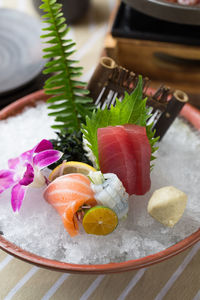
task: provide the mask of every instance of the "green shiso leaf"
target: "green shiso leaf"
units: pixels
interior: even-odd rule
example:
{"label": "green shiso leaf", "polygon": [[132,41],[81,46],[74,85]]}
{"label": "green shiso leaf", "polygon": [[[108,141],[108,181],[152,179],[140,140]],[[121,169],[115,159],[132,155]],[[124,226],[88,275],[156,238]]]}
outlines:
{"label": "green shiso leaf", "polygon": [[[69,31],[69,27],[65,23],[66,21],[61,10],[63,6],[55,0],[42,0],[43,4],[39,7],[45,12],[43,18],[46,19],[42,22],[49,24],[43,29],[45,33],[40,37],[47,43],[48,47],[43,50],[45,54],[43,57],[51,60],[46,63],[45,67],[44,74],[50,74],[53,76],[46,80],[44,87],[46,94],[51,95],[48,101],[49,105],[48,107],[51,111],[50,115],[55,116],[53,128],[57,128],[61,132],[65,132],[67,127],[68,132],[80,131],[81,127],[81,123],[85,121],[86,116],[89,116],[94,108],[91,98],[85,96],[90,92],[85,88],[86,83],[76,79],[81,76],[82,68],[74,66],[78,61],[69,58],[75,52],[74,48],[75,44],[71,39],[66,39],[65,37]],[[61,107],[63,111],[59,111]]]}
{"label": "green shiso leaf", "polygon": [[[98,149],[97,134],[98,128],[103,128],[103,127],[120,125],[129,124],[134,124],[146,127],[146,132],[151,146],[151,150],[152,154],[156,151],[158,149],[155,145],[159,138],[154,138],[155,131],[152,130],[153,123],[147,126],[146,123],[147,119],[150,117],[149,110],[146,106],[147,99],[143,99],[143,85],[142,76],[139,76],[139,80],[137,86],[134,90],[130,95],[126,92],[123,100],[121,103],[117,98],[115,107],[113,104],[109,110],[107,107],[104,110],[98,109],[94,111],[91,117],[87,116],[86,119],[86,124],[82,124],[82,130],[84,137],[87,141],[87,145],[92,151],[96,159],[96,164],[99,169]],[[151,161],[156,158],[152,155],[151,157]]]}

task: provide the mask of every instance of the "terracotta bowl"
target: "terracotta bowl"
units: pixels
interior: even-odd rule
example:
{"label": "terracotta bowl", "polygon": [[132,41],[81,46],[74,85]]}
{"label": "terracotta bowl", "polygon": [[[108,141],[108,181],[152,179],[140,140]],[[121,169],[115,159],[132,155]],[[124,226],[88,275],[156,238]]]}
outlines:
{"label": "terracotta bowl", "polygon": [[[47,259],[26,251],[13,244],[0,235],[0,248],[10,254],[22,260],[40,267],[47,268],[55,271],[59,271],[73,273],[103,274],[108,273],[115,273],[137,269],[143,268],[163,261],[173,256],[174,256],[190,247],[199,241],[200,241],[200,229],[188,237],[176,244],[158,253],[135,260],[131,260],[119,263],[113,263],[98,265],[92,265],[74,264],[66,263],[54,260]],[[43,91],[38,91],[23,98],[11,104],[2,110],[0,112],[0,120],[5,119],[10,116],[20,113],[25,106],[34,106],[37,101],[42,100],[46,101],[47,97]],[[192,107],[187,105],[184,110],[183,113],[185,117],[191,118],[191,114],[195,115],[195,123],[194,125],[200,129],[200,112]],[[192,116],[192,121],[194,118]]]}

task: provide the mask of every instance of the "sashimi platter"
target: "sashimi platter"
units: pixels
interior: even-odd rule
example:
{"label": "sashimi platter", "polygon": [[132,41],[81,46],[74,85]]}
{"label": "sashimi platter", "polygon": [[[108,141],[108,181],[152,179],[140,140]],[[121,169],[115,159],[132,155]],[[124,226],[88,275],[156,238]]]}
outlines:
{"label": "sashimi platter", "polygon": [[[26,107],[18,114],[4,119],[0,113],[0,135],[1,141],[0,156],[0,237],[23,250],[47,259],[71,264],[98,265],[136,260],[162,251],[181,241],[199,230],[200,226],[199,184],[200,180],[200,142],[199,133],[182,118],[177,117],[163,138],[156,137],[151,120],[151,109],[147,105],[147,99],[143,92],[143,78],[139,76],[135,87],[131,94],[125,92],[124,98],[116,101],[115,105],[105,106],[103,109],[94,105],[83,82],[74,78],[81,75],[81,68],[74,66],[75,61],[69,58],[74,42],[63,38],[69,30],[61,16],[61,6],[54,1],[44,0],[42,7],[50,27],[45,29],[44,39],[51,38],[50,43],[54,45],[45,49],[45,58],[55,58],[46,63],[46,73],[54,74],[45,82],[44,91],[50,96],[47,102],[37,100],[35,107]],[[49,14],[50,8],[53,13]],[[57,38],[60,34],[59,43]]]}

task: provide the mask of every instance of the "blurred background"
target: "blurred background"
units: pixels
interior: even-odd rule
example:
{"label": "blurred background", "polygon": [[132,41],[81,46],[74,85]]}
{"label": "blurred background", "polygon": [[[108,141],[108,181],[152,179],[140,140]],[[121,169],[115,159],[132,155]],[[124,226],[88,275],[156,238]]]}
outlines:
{"label": "blurred background", "polygon": [[[0,0],[0,108],[17,99],[32,92],[42,88],[45,77],[41,73],[44,63],[41,50],[42,44],[40,39],[41,29],[41,18],[39,6],[41,2],[40,0]],[[71,28],[69,36],[75,40],[77,52],[74,57],[80,61],[80,66],[84,66],[84,73],[83,80],[87,81],[93,72],[97,64],[104,47],[104,43],[105,35],[108,30],[108,25],[109,17],[115,5],[115,0],[64,0],[59,2],[64,4],[64,13]],[[17,15],[13,9],[20,13]]]}
{"label": "blurred background", "polygon": [[[115,0],[60,0],[63,5],[64,14],[71,29],[69,35],[76,43],[77,52],[75,56],[84,68],[83,80],[88,81],[96,67],[102,54],[113,58],[117,64],[151,79],[151,86],[156,88],[163,83],[173,89],[181,89],[189,95],[190,102],[200,108],[200,5],[191,6],[181,5],[163,0],[125,0],[121,1]],[[39,37],[41,33],[41,17],[39,7],[41,0],[0,0],[0,108],[13,101],[25,95],[42,88],[45,77],[41,73],[45,62],[42,58],[42,44]]]}

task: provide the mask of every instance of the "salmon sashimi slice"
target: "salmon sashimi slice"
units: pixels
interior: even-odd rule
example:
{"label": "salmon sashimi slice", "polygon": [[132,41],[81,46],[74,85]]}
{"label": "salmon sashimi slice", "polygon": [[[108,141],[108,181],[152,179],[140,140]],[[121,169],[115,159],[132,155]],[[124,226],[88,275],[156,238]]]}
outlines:
{"label": "salmon sashimi slice", "polygon": [[64,226],[68,233],[72,237],[78,234],[78,224],[76,216],[77,211],[85,204],[91,206],[95,206],[97,203],[94,197],[94,193],[90,186],[90,181],[85,175],[77,173],[72,173],[74,174],[69,174],[61,176],[57,178],[52,182],[47,187],[44,192],[44,196],[45,200],[53,206],[61,216]]}
{"label": "salmon sashimi slice", "polygon": [[146,134],[146,128],[138,125],[127,124],[122,126],[110,126],[103,128],[99,128],[97,133],[98,143],[99,158],[100,168],[103,173],[112,173],[116,174],[123,184],[126,190],[129,195],[135,194],[138,195],[142,195],[146,193],[150,188],[150,167],[151,149],[149,141]]}

